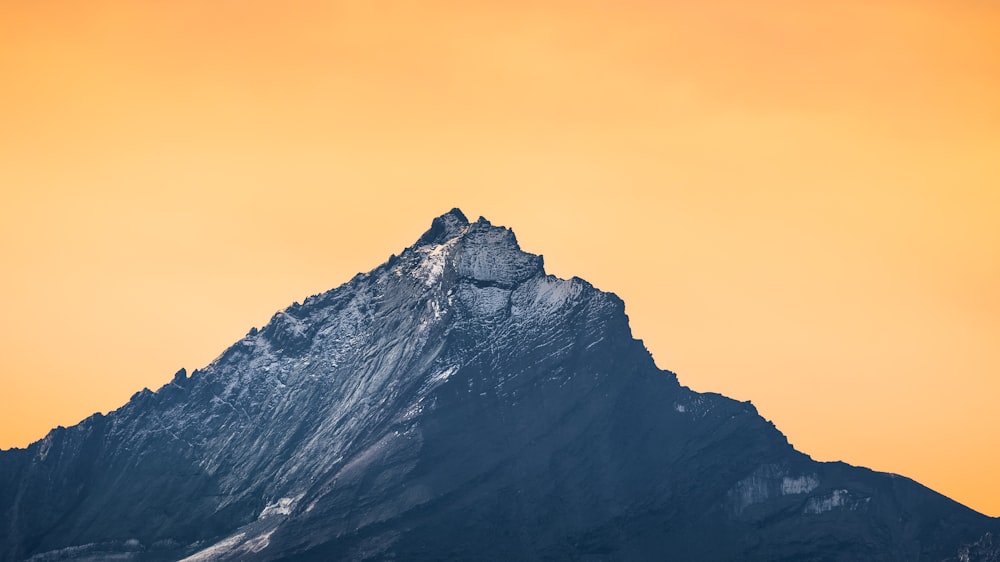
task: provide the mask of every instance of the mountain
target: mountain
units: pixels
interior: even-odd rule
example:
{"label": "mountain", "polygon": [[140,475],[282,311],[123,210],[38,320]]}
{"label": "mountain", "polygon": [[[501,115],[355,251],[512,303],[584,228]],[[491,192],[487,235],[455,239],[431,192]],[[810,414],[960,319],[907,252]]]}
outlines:
{"label": "mountain", "polygon": [[120,409],[53,432],[29,447],[0,452],[0,560],[443,560],[999,560],[999,523],[905,478],[838,463],[820,463],[799,452],[750,403],[685,388],[673,373],[658,369],[641,342],[632,337],[622,300],[577,278],[565,280],[544,273],[542,257],[522,252],[512,232],[481,219],[471,225],[458,209],[437,218],[415,244],[369,273],[275,314],[265,328],[252,330],[201,371],[181,372],[156,392],[142,390]]}

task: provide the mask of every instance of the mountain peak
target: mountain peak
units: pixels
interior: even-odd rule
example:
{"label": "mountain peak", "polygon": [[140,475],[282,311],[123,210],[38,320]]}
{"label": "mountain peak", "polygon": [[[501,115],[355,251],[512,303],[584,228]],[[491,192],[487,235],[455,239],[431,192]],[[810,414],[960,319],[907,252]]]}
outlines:
{"label": "mountain peak", "polygon": [[441,244],[457,235],[461,233],[462,229],[468,226],[469,222],[466,216],[460,209],[456,207],[434,219],[429,230],[424,233],[416,243],[417,246]]}
{"label": "mountain peak", "polygon": [[483,216],[471,225],[462,211],[456,208],[434,219],[430,229],[421,236],[410,250],[426,255],[417,269],[427,272],[432,281],[440,278],[440,272],[443,268],[454,270],[458,279],[482,286],[488,285],[508,289],[536,275],[544,274],[543,257],[522,251],[513,231],[505,227],[495,226]]}

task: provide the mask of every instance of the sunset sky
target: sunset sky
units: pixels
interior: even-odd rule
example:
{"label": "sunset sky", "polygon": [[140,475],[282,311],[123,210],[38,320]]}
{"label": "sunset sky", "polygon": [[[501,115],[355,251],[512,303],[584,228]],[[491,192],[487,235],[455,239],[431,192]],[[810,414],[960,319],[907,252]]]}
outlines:
{"label": "sunset sky", "polygon": [[0,447],[25,446],[54,427],[117,408],[141,387],[159,388],[179,367],[199,368],[279,309],[371,269],[416,240],[433,218],[453,207],[515,229],[524,250],[543,254],[550,274],[581,277],[624,298],[634,333],[686,386],[751,401],[801,450],[820,460],[841,460],[911,477],[984,513],[1000,516],[1000,72],[1000,5],[990,0],[685,1],[443,2],[192,0],[33,0],[0,2]]}

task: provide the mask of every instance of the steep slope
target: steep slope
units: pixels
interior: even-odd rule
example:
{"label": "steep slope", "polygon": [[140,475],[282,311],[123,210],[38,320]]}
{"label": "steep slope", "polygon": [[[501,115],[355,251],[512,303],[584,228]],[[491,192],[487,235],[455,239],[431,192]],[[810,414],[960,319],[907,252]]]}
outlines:
{"label": "steep slope", "polygon": [[373,271],[276,314],[265,328],[252,331],[202,371],[178,374],[156,393],[144,389],[117,411],[56,430],[26,449],[0,452],[0,560],[174,560],[508,559],[845,560],[938,560],[961,555],[986,558],[996,554],[991,537],[1000,524],[902,477],[836,463],[817,463],[798,452],[749,404],[686,389],[672,373],[659,370],[641,343],[632,338],[621,300],[578,279],[562,280],[545,274],[541,257],[522,252],[512,232],[481,219],[471,225],[457,209],[437,218],[416,244]]}

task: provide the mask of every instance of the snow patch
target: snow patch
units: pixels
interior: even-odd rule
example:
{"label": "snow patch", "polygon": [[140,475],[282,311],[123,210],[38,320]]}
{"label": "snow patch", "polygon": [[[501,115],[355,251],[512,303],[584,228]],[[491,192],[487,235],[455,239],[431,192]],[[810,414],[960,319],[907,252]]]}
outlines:
{"label": "snow patch", "polygon": [[784,477],[781,486],[781,495],[803,494],[808,493],[815,489],[820,484],[816,475],[806,475],[795,478]]}
{"label": "snow patch", "polygon": [[846,506],[850,497],[849,491],[842,489],[833,491],[830,496],[810,498],[804,509],[804,513],[817,514],[830,511],[834,509]]}
{"label": "snow patch", "polygon": [[48,455],[52,445],[53,440],[51,434],[45,436],[40,446],[38,455],[40,461],[45,461]]}
{"label": "snow patch", "polygon": [[518,288],[518,293],[510,313],[514,316],[526,315],[535,316],[542,314],[551,314],[563,307],[578,300],[579,296],[582,292],[584,287],[582,283],[572,280],[564,280],[550,275],[533,279]]}
{"label": "snow patch", "polygon": [[250,552],[257,553],[265,549],[269,544],[270,537],[274,532],[274,528],[271,531],[253,538],[246,541],[242,547],[242,549]]}
{"label": "snow patch", "polygon": [[740,512],[748,506],[765,501],[771,496],[771,488],[774,481],[768,470],[759,470],[754,474],[738,482],[734,488],[730,491],[730,495],[734,499],[736,506],[736,511]]}
{"label": "snow patch", "polygon": [[789,495],[807,494],[819,486],[819,479],[817,474],[810,474],[792,477],[788,475],[788,470],[785,466],[768,464],[761,466],[746,478],[736,483],[729,493],[735,511],[738,515],[749,506],[759,503]]}
{"label": "snow patch", "polygon": [[179,561],[180,562],[209,562],[218,556],[220,556],[230,551],[245,537],[245,533],[240,533],[219,542],[190,556]]}
{"label": "snow patch", "polygon": [[537,304],[546,308],[553,309],[559,307],[578,296],[582,289],[581,285],[570,280],[564,280],[552,277],[547,277],[539,285],[535,299]]}
{"label": "snow patch", "polygon": [[442,383],[445,381],[458,371],[458,366],[451,366],[436,374],[430,378],[432,383]]}
{"label": "snow patch", "polygon": [[294,498],[283,497],[272,503],[267,504],[258,517],[258,519],[261,519],[272,516],[285,516],[290,515],[295,504],[302,496],[300,495]]}
{"label": "snow patch", "polygon": [[417,252],[426,253],[426,257],[414,271],[413,275],[418,278],[423,277],[426,286],[430,287],[436,284],[444,273],[447,254],[448,250],[456,244],[460,237],[455,237],[443,244],[438,245],[426,248],[418,248]]}

